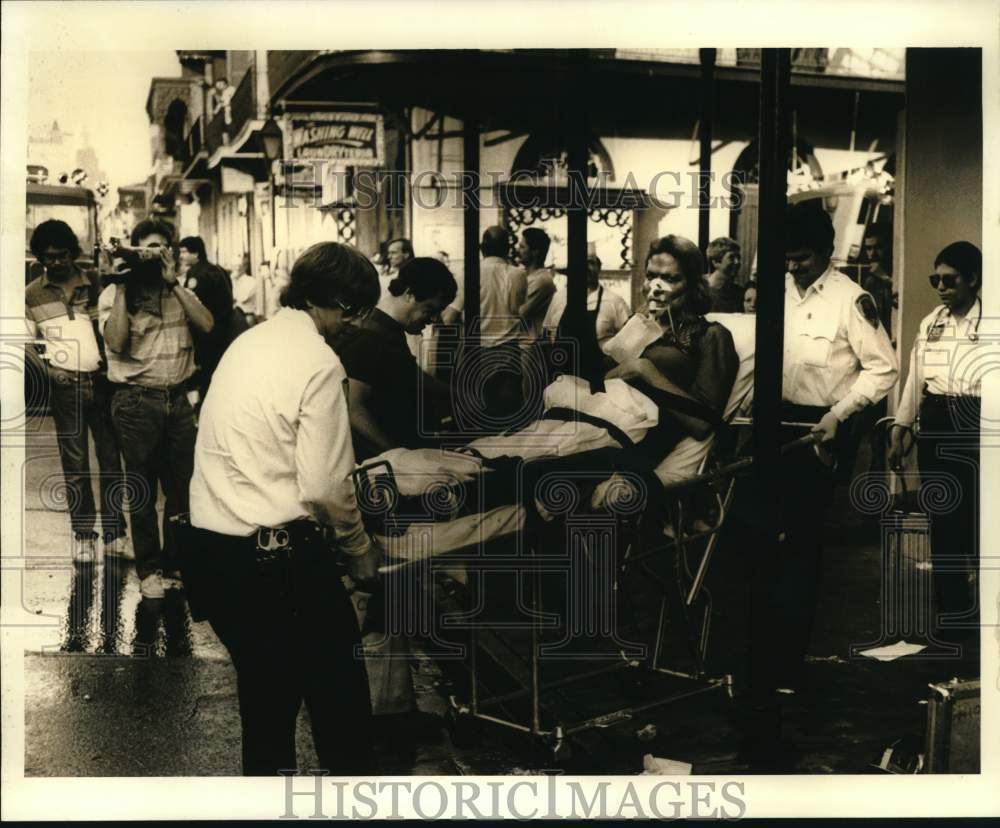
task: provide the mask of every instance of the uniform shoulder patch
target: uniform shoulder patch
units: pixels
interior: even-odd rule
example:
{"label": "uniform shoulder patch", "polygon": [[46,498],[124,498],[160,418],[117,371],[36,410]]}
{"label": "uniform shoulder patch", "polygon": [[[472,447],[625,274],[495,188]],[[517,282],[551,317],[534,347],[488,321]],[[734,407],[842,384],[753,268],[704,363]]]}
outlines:
{"label": "uniform shoulder patch", "polygon": [[862,293],[855,301],[855,305],[861,315],[873,328],[877,329],[879,325],[878,309],[873,298],[868,293]]}

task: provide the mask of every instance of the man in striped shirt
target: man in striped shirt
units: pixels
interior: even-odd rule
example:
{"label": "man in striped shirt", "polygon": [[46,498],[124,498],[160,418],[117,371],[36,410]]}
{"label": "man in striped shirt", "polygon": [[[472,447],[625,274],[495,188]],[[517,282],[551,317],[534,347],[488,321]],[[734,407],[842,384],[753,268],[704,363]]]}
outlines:
{"label": "man in striped shirt", "polygon": [[[111,399],[111,411],[126,470],[133,543],[143,598],[164,598],[164,587],[179,586],[176,543],[170,518],[188,511],[188,488],[192,474],[196,432],[192,408],[186,397],[186,385],[195,368],[191,327],[206,335],[213,329],[213,316],[191,291],[179,285],[171,247],[173,227],[155,218],[141,221],[132,232],[131,245],[141,250],[131,254],[125,275],[106,287],[99,298],[99,320],[107,351],[109,380],[117,385]],[[166,494],[162,547],[157,519],[156,497],[158,480]]]}
{"label": "man in striped shirt", "polygon": [[29,355],[44,372],[66,486],[66,497],[76,542],[73,548],[74,561],[85,563],[93,561],[97,539],[95,502],[91,482],[88,433],[92,435],[99,468],[100,511],[105,554],[126,555],[125,524],[121,509],[121,498],[114,496],[121,483],[121,462],[110,419],[109,404],[110,391],[105,370],[103,344],[96,331],[99,285],[95,273],[80,268],[74,263],[82,251],[74,231],[62,220],[49,220],[37,225],[30,242],[31,251],[44,268],[44,273],[25,287],[25,310],[28,328],[36,340]]}

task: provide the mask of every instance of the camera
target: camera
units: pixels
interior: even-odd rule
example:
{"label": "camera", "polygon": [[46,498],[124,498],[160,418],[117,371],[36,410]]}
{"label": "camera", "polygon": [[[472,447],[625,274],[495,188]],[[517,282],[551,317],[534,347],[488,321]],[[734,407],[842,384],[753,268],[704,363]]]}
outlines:
{"label": "camera", "polygon": [[[102,245],[100,250],[112,264],[112,272],[106,275],[104,279],[106,284],[116,284],[123,283],[134,269],[146,262],[159,261],[161,256],[161,248],[155,247],[137,247],[126,244],[120,240],[112,237],[106,245]],[[113,264],[116,259],[123,263],[125,267],[114,267]]]}
{"label": "camera", "polygon": [[112,258],[120,258],[131,266],[144,261],[157,260],[161,257],[161,247],[137,247],[125,244],[116,238],[111,238],[106,250]]}

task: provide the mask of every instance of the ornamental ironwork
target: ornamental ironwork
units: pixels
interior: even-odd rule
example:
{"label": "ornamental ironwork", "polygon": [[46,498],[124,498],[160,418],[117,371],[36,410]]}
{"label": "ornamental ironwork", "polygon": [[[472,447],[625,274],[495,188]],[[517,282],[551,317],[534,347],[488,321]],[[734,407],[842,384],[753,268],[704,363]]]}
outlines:
{"label": "ornamental ironwork", "polygon": [[[566,217],[566,208],[558,207],[507,207],[504,211],[504,225],[509,234],[508,254],[511,262],[518,264],[519,260],[516,249],[517,239],[522,229],[540,222]],[[622,269],[632,269],[632,225],[633,211],[629,208],[593,208],[588,213],[588,220],[621,231],[620,246],[620,259]]]}

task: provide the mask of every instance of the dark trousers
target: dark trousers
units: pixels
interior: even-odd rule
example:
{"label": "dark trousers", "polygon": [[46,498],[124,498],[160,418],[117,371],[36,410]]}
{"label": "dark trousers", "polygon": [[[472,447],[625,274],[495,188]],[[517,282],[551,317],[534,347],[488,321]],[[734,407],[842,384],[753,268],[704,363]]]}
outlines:
{"label": "dark trousers", "polygon": [[[193,413],[182,386],[171,389],[149,389],[136,386],[119,386],[112,395],[111,410],[126,472],[133,545],[136,557],[137,573],[140,579],[160,569],[177,569],[177,543],[171,517],[188,512],[188,491],[193,471],[193,459],[196,434]],[[166,498],[162,547],[156,509],[157,483],[162,486]]]}
{"label": "dark trousers", "polygon": [[[978,627],[979,612],[970,590],[969,573],[978,570],[979,552],[980,399],[975,397],[947,397],[925,394],[920,406],[920,427],[917,448],[923,487],[946,493],[941,497],[929,496],[932,575],[933,590],[939,620],[935,627],[939,632],[938,638],[946,640],[961,636],[962,628],[973,630]],[[950,620],[940,619],[941,614],[961,616]]]}
{"label": "dark trousers", "polygon": [[[751,533],[750,609],[749,685],[752,692],[766,696],[778,687],[797,686],[803,678],[804,660],[813,631],[822,578],[824,526],[837,481],[853,461],[850,421],[840,426],[835,447],[841,474],[837,475],[821,463],[812,447],[807,446],[790,452],[782,458],[779,496],[782,534],[777,543],[765,534]],[[797,406],[785,408],[782,417],[785,422],[817,422],[823,411]],[[805,429],[783,428],[781,438],[783,444],[802,436]]]}
{"label": "dark trousers", "polygon": [[310,555],[297,548],[291,559],[259,564],[255,560],[255,537],[240,538],[194,529],[191,554],[185,556],[184,578],[191,594],[193,609],[204,610],[212,627],[229,652],[236,670],[243,739],[242,759],[244,776],[269,776],[296,768],[295,723],[303,700],[309,713],[314,743],[322,767],[334,775],[377,774],[371,747],[371,706],[357,618],[330,549],[320,548]]}
{"label": "dark trousers", "polygon": [[88,434],[92,437],[99,468],[99,492],[102,530],[105,536],[118,537],[125,534],[125,522],[122,510],[121,486],[122,476],[121,460],[110,414],[110,387],[105,378],[91,373],[72,373],[59,371],[53,373],[50,400],[61,462],[67,489],[67,497],[73,531],[77,538],[95,536],[96,510],[91,478]]}

